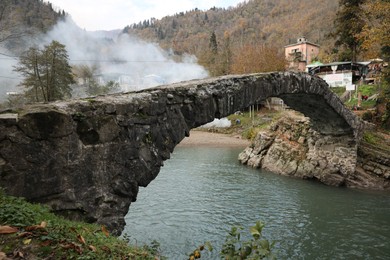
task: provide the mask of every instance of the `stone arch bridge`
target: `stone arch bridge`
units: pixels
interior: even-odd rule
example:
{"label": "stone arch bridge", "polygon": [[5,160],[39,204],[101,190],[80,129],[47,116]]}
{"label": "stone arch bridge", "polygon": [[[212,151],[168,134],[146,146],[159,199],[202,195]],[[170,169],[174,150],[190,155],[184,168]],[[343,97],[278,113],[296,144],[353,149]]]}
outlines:
{"label": "stone arch bridge", "polygon": [[146,186],[157,176],[164,160],[168,159],[175,146],[194,128],[209,122],[216,118],[224,117],[255,104],[269,97],[280,97],[290,107],[303,113],[310,118],[314,128],[324,135],[349,136],[353,141],[349,147],[356,156],[356,148],[362,129],[362,123],[341,102],[336,95],[331,92],[325,82],[319,78],[299,73],[282,72],[273,73],[230,76],[185,82],[160,87],[137,92],[102,96],[91,98],[33,105],[16,112],[0,113],[0,185],[9,194],[25,197],[29,200],[49,204],[55,212],[74,218],[106,224],[114,233],[119,234],[125,225],[124,217],[128,211],[130,204],[136,200],[139,186]]}

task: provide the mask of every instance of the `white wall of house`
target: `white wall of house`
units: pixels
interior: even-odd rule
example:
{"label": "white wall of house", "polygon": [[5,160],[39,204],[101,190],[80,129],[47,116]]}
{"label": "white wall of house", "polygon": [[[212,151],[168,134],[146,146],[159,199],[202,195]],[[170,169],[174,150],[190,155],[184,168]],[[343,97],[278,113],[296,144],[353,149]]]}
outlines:
{"label": "white wall of house", "polygon": [[338,87],[342,86],[344,87],[352,84],[352,72],[346,72],[344,73],[325,74],[319,74],[318,76],[325,80],[331,87]]}

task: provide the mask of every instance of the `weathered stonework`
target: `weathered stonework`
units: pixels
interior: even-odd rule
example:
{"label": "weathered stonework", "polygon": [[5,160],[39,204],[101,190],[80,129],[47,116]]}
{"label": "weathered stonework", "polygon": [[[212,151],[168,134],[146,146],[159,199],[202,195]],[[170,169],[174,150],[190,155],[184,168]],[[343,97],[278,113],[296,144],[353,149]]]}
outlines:
{"label": "weathered stonework", "polygon": [[314,179],[319,181],[328,185],[358,188],[381,189],[390,189],[390,156],[386,152],[380,153],[377,148],[374,149],[364,142],[360,142],[357,154],[355,150],[355,141],[350,135],[325,135],[320,133],[312,128],[309,118],[300,115],[295,112],[290,111],[283,114],[283,117],[272,123],[269,128],[258,133],[253,143],[242,152],[239,156],[239,161],[244,164],[257,168],[262,168],[281,175],[292,176],[307,179]]}
{"label": "weathered stonework", "polygon": [[[29,200],[49,204],[55,211],[76,219],[82,219],[106,224],[114,233],[119,234],[125,225],[124,216],[128,211],[131,202],[136,200],[139,186],[147,186],[157,175],[164,160],[168,159],[175,146],[194,128],[247,107],[267,98],[279,96],[292,108],[302,112],[312,119],[313,127],[321,134],[347,136],[351,140],[350,153],[356,155],[356,144],[361,134],[362,124],[340,101],[328,88],[327,84],[319,78],[304,74],[284,72],[274,73],[231,76],[186,82],[135,92],[29,106],[16,113],[1,114],[0,119],[0,186],[4,188],[8,194],[25,197]],[[350,162],[351,168],[356,162]]]}

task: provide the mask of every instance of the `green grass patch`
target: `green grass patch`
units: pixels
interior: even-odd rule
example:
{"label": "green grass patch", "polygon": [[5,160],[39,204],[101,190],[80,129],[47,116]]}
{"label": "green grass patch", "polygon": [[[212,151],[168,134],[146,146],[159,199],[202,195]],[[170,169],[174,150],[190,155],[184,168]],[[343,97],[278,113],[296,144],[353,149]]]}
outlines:
{"label": "green grass patch", "polygon": [[336,95],[340,97],[342,95],[345,93],[346,89],[345,87],[330,87],[330,90],[336,94]]}
{"label": "green grass patch", "polygon": [[[231,127],[225,129],[224,132],[229,134],[234,133],[240,133],[242,137],[246,139],[253,140],[256,136],[259,131],[267,127],[271,122],[275,120],[281,116],[283,112],[279,111],[269,110],[264,108],[259,111],[255,111],[255,116],[251,115],[249,112],[245,112],[238,114],[233,114],[227,117],[232,123]],[[238,119],[239,123],[236,123]]]}
{"label": "green grass patch", "polygon": [[[360,105],[360,108],[364,110],[367,109],[374,108],[376,105],[376,101],[374,100],[365,100],[367,101],[362,101]],[[358,99],[356,98],[352,98],[352,99],[346,102],[345,101],[345,105],[351,109],[353,109],[353,107],[358,105]]]}
{"label": "green grass patch", "polygon": [[368,143],[373,145],[377,145],[378,144],[380,140],[379,136],[375,133],[370,131],[366,131],[368,132],[365,132],[363,136],[363,140]]}
{"label": "green grass patch", "polygon": [[379,90],[378,86],[374,85],[362,85],[357,87],[357,92],[359,92],[363,95],[371,96],[379,92]]}
{"label": "green grass patch", "polygon": [[[358,94],[356,93],[361,93],[362,96],[367,96],[369,97],[379,92],[379,90],[378,86],[374,85],[360,85],[362,86],[358,86],[357,92],[353,92],[352,97],[351,99],[346,102],[345,101],[345,105],[351,109],[358,105]],[[360,108],[365,110],[366,109],[374,108],[376,105],[376,100],[363,100],[362,99]]]}
{"label": "green grass patch", "polygon": [[372,131],[365,131],[363,135],[363,141],[364,141],[372,145],[387,151],[390,151],[390,141],[389,137],[390,133],[386,132]]}
{"label": "green grass patch", "polygon": [[0,189],[0,251],[6,254],[10,258],[23,258],[27,255],[29,259],[43,259],[47,258],[54,259],[162,259],[159,255],[158,245],[138,247],[134,246],[129,246],[128,241],[110,235],[104,227],[94,224],[70,221],[51,213],[47,207],[41,205],[28,203],[24,199],[7,196]]}

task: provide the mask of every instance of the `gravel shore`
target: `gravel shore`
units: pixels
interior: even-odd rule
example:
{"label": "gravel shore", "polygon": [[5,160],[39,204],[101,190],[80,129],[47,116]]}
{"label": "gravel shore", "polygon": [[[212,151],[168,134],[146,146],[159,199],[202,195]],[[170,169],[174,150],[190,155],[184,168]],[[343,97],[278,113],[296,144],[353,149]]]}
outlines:
{"label": "gravel shore", "polygon": [[215,133],[203,131],[198,131],[190,131],[190,136],[185,138],[181,142],[178,146],[198,146],[221,147],[239,147],[246,148],[250,143],[250,141],[243,139],[239,136],[232,136],[224,134]]}

